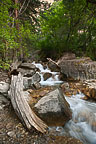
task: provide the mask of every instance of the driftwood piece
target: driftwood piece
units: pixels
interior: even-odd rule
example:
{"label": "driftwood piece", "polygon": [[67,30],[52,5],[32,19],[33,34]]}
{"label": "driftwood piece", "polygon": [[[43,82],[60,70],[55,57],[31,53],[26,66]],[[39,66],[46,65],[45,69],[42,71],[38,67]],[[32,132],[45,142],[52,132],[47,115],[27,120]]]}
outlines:
{"label": "driftwood piece", "polygon": [[59,65],[54,61],[50,58],[47,58],[47,60],[55,65],[59,68]]}
{"label": "driftwood piece", "polygon": [[14,76],[12,75],[10,90],[10,95],[12,104],[15,111],[18,116],[26,127],[30,130],[33,128],[31,127],[34,127],[39,131],[43,133],[46,132],[47,126],[40,118],[36,116],[36,115],[31,109],[28,103],[24,97],[23,90],[23,78],[20,72],[18,75],[19,76]]}

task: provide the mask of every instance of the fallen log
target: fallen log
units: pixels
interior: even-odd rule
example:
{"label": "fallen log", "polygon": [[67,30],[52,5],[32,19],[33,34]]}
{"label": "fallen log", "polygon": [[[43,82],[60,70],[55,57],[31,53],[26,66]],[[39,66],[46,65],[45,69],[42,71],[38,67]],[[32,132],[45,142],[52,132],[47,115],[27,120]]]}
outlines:
{"label": "fallen log", "polygon": [[31,128],[34,127],[39,131],[43,133],[46,132],[47,128],[47,125],[33,112],[28,103],[24,97],[23,90],[23,78],[20,72],[17,76],[12,75],[10,89],[10,94],[11,102],[16,113],[22,122],[27,128],[29,130],[33,129]]}

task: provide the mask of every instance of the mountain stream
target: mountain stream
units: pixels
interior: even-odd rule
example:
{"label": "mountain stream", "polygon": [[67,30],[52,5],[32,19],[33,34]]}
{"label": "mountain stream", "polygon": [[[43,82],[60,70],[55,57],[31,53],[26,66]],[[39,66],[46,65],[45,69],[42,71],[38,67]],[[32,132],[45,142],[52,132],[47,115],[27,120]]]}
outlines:
{"label": "mountain stream", "polygon": [[[74,95],[73,95],[70,97],[65,97],[69,104],[72,111],[72,119],[68,121],[64,127],[49,127],[49,132],[54,131],[54,135],[65,136],[71,136],[76,138],[80,140],[85,144],[96,144],[96,103],[92,102],[86,101],[82,99],[85,96],[81,93],[78,94]],[[40,84],[44,86],[52,86],[57,85],[63,83],[63,81],[60,81],[58,75],[59,77],[58,72],[51,72],[49,68],[48,70],[48,66],[45,70],[43,67],[40,63],[37,63],[33,62],[34,65],[40,70],[39,74],[41,75],[41,79]],[[51,77],[44,81],[43,74],[47,72],[52,74],[53,76],[54,74],[54,79]]]}

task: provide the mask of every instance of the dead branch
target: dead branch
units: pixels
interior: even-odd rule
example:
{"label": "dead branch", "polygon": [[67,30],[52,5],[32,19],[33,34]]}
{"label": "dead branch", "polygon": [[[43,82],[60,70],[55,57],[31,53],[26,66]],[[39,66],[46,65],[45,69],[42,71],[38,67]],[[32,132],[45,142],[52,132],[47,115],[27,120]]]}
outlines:
{"label": "dead branch", "polygon": [[54,64],[59,68],[59,65],[54,61],[50,58],[47,58],[48,61]]}

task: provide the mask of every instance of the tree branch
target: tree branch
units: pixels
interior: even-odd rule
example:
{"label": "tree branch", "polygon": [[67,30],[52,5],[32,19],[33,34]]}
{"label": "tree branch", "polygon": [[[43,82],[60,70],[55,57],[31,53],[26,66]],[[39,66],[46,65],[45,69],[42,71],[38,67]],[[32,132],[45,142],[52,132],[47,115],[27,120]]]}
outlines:
{"label": "tree branch", "polygon": [[22,5],[19,11],[19,13],[20,15],[21,11],[23,8],[25,4],[26,0],[25,0]]}
{"label": "tree branch", "polygon": [[30,2],[30,0],[29,0],[26,7],[25,8],[21,14],[18,15],[22,15],[26,10]]}

